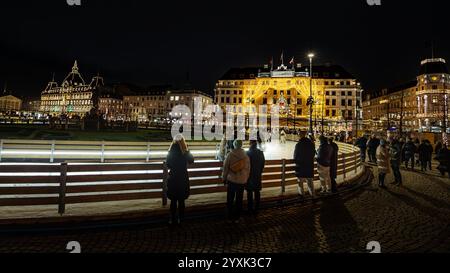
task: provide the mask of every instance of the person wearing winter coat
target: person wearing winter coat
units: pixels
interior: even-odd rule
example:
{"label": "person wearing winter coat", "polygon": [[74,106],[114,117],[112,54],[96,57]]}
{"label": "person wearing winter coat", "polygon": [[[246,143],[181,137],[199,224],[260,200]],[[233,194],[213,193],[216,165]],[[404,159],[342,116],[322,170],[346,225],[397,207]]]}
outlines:
{"label": "person wearing winter coat", "polygon": [[380,142],[376,135],[371,135],[373,136],[369,139],[367,144],[369,157],[369,161],[372,163],[377,163],[376,153],[377,147],[378,147]]}
{"label": "person wearing winter coat", "polygon": [[167,196],[171,201],[170,207],[171,219],[169,223],[174,224],[178,224],[184,219],[185,201],[190,196],[190,186],[188,172],[188,165],[193,163],[194,159],[192,155],[189,151],[185,141],[182,135],[179,135],[175,137],[173,142],[170,147],[166,160],[167,168],[169,169],[169,173],[167,183]]}
{"label": "person wearing winter coat", "polygon": [[438,141],[435,146],[435,148],[434,152],[436,155],[440,153],[439,152],[443,147],[442,142],[440,141]]}
{"label": "person wearing winter coat", "polygon": [[286,132],[283,130],[281,130],[280,135],[280,143],[282,144],[286,144]]}
{"label": "person wearing winter coat", "polygon": [[414,156],[416,152],[416,147],[412,139],[408,139],[407,143],[404,146],[404,154],[405,158],[404,158],[406,170],[407,168],[408,170],[409,162],[411,162],[411,169],[414,170],[414,166],[415,162]]}
{"label": "person wearing winter coat", "polygon": [[385,179],[386,175],[390,173],[390,158],[388,149],[386,141],[383,138],[381,141],[380,139],[380,144],[377,149],[376,153],[378,170],[379,176],[379,187],[383,188],[387,188],[385,186]]}
{"label": "person wearing winter coat", "polygon": [[402,176],[400,171],[401,161],[401,154],[402,152],[401,145],[397,139],[394,139],[390,145],[389,149],[390,161],[391,168],[393,172],[395,180],[392,184],[400,186],[402,185]]}
{"label": "person wearing winter coat", "polygon": [[243,145],[242,140],[235,140],[233,144],[234,148],[228,155],[224,163],[222,177],[224,182],[227,186],[227,199],[228,219],[236,223],[238,222],[242,212],[243,195],[245,187],[248,181],[250,173],[250,160],[246,153],[242,148]]}
{"label": "person wearing winter coat", "polygon": [[357,140],[355,144],[360,150],[360,157],[362,162],[364,162],[366,161],[367,143],[368,140],[367,140],[366,136],[363,136]]}
{"label": "person wearing winter coat", "polygon": [[335,143],[333,138],[331,137],[329,140],[330,147],[331,147],[333,152],[332,153],[330,169],[331,188],[331,192],[334,193],[338,192],[337,191],[337,181],[336,183],[338,168],[338,156],[339,148],[337,144]]}
{"label": "person wearing winter coat", "polygon": [[297,143],[294,151],[295,173],[298,183],[298,190],[301,198],[304,196],[304,183],[307,183],[308,190],[310,194],[314,199],[315,195],[315,192],[313,180],[314,180],[314,159],[316,152],[315,146],[312,140],[307,137],[307,132],[302,130],[299,134],[300,138],[299,142]]}
{"label": "person wearing winter coat", "polygon": [[250,147],[248,152],[247,150],[247,155],[250,161],[250,172],[248,180],[246,186],[247,193],[248,211],[253,214],[257,214],[259,209],[260,199],[260,193],[262,189],[262,175],[265,165],[265,158],[264,154],[258,147],[258,141],[250,141]]}
{"label": "person wearing winter coat", "polygon": [[328,140],[325,136],[321,135],[319,139],[320,143],[316,158],[318,165],[318,171],[322,189],[322,193],[331,193],[331,181],[330,172],[331,162],[333,154],[333,150],[330,144],[329,146]]}
{"label": "person wearing winter coat", "polygon": [[443,145],[435,159],[439,162],[439,166],[437,168],[443,176],[444,176],[447,171],[448,173],[450,178],[450,152],[447,147],[446,145]]}

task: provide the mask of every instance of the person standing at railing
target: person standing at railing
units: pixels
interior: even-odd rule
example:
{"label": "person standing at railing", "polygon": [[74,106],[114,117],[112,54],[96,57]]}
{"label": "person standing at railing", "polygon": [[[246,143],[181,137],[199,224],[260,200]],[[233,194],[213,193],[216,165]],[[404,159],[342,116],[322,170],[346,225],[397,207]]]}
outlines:
{"label": "person standing at railing", "polygon": [[307,184],[308,190],[310,194],[314,199],[315,195],[315,192],[313,180],[314,178],[314,158],[316,153],[315,146],[311,139],[307,137],[306,131],[301,131],[299,134],[300,140],[296,145],[294,153],[295,171],[298,183],[298,190],[301,198],[305,197],[304,196],[304,182],[308,183]]}
{"label": "person standing at railing", "polygon": [[328,142],[328,140],[325,136],[321,135],[319,139],[320,145],[317,154],[318,171],[322,189],[322,193],[331,193],[331,178],[330,176],[331,162],[333,154],[333,150],[331,146]]}
{"label": "person standing at railing", "polygon": [[394,138],[391,143],[389,148],[390,162],[391,168],[393,172],[395,180],[392,184],[400,186],[402,185],[402,176],[400,171],[401,161],[401,154],[402,148],[401,150],[401,145],[397,138]]}
{"label": "person standing at railing", "polygon": [[238,224],[242,211],[243,195],[246,184],[249,178],[250,170],[250,160],[246,153],[242,147],[243,145],[242,140],[234,140],[234,148],[228,155],[224,163],[222,176],[224,184],[228,186],[227,193],[227,199],[228,219]]}
{"label": "person standing at railing", "polygon": [[170,209],[171,215],[170,224],[178,224],[184,219],[185,201],[190,196],[190,186],[188,172],[188,165],[194,163],[194,159],[192,155],[189,151],[185,140],[182,135],[177,135],[170,147],[166,160],[167,167],[170,171],[167,183],[167,197],[171,200]]}
{"label": "person standing at railing", "polygon": [[385,179],[386,175],[390,173],[390,158],[387,144],[385,139],[381,139],[380,141],[380,145],[378,147],[376,151],[377,162],[379,177],[379,187],[382,188],[386,188],[385,185]]}
{"label": "person standing at railing", "polygon": [[362,162],[364,162],[366,161],[367,143],[368,140],[365,135],[364,135],[356,141],[355,146],[357,146],[360,150],[360,157]]}
{"label": "person standing at railing", "polygon": [[248,208],[248,212],[255,215],[258,213],[260,201],[260,192],[262,189],[262,175],[265,165],[265,158],[264,154],[258,147],[258,141],[252,140],[250,143],[250,147],[248,152],[247,150],[247,155],[250,161],[250,172],[248,181],[246,185],[247,195]]}
{"label": "person standing at railing", "polygon": [[332,194],[337,192],[337,181],[336,183],[338,168],[338,155],[339,149],[338,145],[334,142],[334,138],[330,136],[329,141],[329,143],[331,147],[333,152],[332,153],[330,169],[331,189]]}

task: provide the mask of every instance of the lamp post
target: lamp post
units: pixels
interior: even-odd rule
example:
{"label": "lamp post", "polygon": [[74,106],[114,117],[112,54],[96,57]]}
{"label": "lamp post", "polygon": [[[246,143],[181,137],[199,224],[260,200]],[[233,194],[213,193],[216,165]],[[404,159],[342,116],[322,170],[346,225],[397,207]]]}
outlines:
{"label": "lamp post", "polygon": [[312,62],[315,55],[313,53],[309,53],[308,56],[310,63],[310,72],[309,70],[310,76],[310,95],[308,99],[309,109],[309,127],[310,133],[313,137],[314,136],[313,125],[313,116],[312,118],[313,110],[313,102],[312,83],[313,79],[312,66]]}

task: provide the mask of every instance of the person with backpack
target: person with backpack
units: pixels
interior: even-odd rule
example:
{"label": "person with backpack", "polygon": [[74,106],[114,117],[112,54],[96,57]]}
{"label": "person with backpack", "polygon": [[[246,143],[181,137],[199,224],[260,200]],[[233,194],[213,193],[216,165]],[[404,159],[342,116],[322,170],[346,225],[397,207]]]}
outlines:
{"label": "person with backpack", "polygon": [[228,219],[238,224],[242,211],[243,195],[245,186],[248,181],[250,173],[250,160],[243,148],[242,149],[243,144],[242,140],[235,140],[233,143],[234,149],[229,153],[224,162],[222,177],[224,182],[227,186],[227,199]]}
{"label": "person with backpack", "polygon": [[246,186],[247,194],[247,198],[248,212],[255,215],[258,213],[260,202],[260,193],[262,189],[262,175],[265,165],[265,158],[264,154],[258,147],[258,141],[252,140],[250,143],[250,147],[247,152],[250,162],[250,172],[248,180]]}
{"label": "person with backpack", "polygon": [[410,162],[411,162],[411,169],[414,170],[415,159],[414,156],[416,152],[416,147],[414,143],[410,137],[407,142],[404,146],[405,165],[405,166],[407,170]]}

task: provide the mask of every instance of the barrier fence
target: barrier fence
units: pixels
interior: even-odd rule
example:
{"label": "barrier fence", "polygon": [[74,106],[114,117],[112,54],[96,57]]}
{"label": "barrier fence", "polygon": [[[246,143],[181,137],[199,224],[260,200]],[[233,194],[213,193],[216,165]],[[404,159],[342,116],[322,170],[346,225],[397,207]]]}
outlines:
{"label": "barrier fence", "polygon": [[[160,199],[162,207],[167,204],[166,187],[168,175],[168,170],[164,163],[147,162],[143,163],[71,163],[64,162],[49,164],[34,164],[30,163],[16,164],[6,163],[0,164],[0,207],[11,206],[31,206],[54,205],[58,208],[59,214],[64,214],[68,204],[75,204],[150,199]],[[226,192],[226,188],[222,183],[222,162],[207,160],[209,161],[199,161],[189,166],[189,173],[191,189],[191,195],[209,194]],[[283,195],[286,191],[286,187],[297,184],[295,173],[295,165],[293,160],[282,159],[278,160],[267,160],[263,175],[263,190],[273,190],[274,195]],[[339,155],[338,164],[338,183],[344,182],[350,177],[354,177],[362,173],[362,163],[359,157],[359,150],[351,145],[342,144],[345,148],[345,152]],[[316,162],[316,168],[314,180],[319,181]]]}

